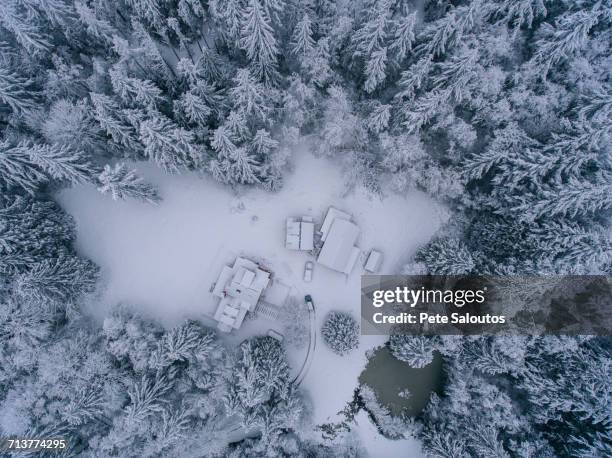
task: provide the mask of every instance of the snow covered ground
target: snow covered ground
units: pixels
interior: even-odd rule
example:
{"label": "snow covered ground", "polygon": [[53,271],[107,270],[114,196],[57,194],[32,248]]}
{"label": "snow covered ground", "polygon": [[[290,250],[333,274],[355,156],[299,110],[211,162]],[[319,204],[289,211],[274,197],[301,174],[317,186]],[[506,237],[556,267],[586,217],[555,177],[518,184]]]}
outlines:
{"label": "snow covered ground", "polygon": [[355,417],[355,424],[352,430],[359,436],[361,443],[371,458],[415,457],[422,456],[422,452],[418,441],[410,439],[394,440],[387,439],[378,433],[376,426],[370,420],[366,412],[362,410]]}
{"label": "snow covered ground", "polygon": [[[315,303],[319,329],[328,310],[350,311],[359,320],[361,268],[359,264],[349,277],[315,264],[312,283],[302,282],[304,264],[309,258],[306,253],[289,251],[284,248],[285,217],[311,215],[319,225],[330,204],[351,213],[362,232],[358,244],[365,251],[375,248],[385,253],[381,273],[393,273],[418,247],[429,239],[445,218],[445,211],[422,193],[415,192],[406,196],[390,195],[381,200],[358,189],[345,197],[341,169],[329,160],[301,151],[294,159],[294,172],[288,175],[283,190],[274,194],[252,189],[239,197],[209,178],[190,174],[175,176],[166,175],[150,164],[137,164],[138,169],[148,181],[158,186],[163,201],[158,207],[133,201],[117,202],[98,193],[93,186],[84,185],[63,191],[58,197],[59,202],[76,220],[78,227],[77,249],[102,267],[104,288],[99,301],[89,305],[92,315],[102,318],[115,303],[131,304],[170,327],[187,318],[205,318],[214,311],[216,302],[208,291],[224,264],[232,262],[236,255],[242,254],[264,262],[273,270],[275,276],[291,286],[295,295],[311,294]],[[312,398],[314,420],[316,424],[337,420],[337,414],[352,397],[358,376],[365,366],[367,350],[384,343],[384,336],[362,336],[359,349],[344,357],[339,357],[326,348],[319,333],[313,363],[302,385]],[[240,340],[271,325],[252,322],[236,337]],[[291,353],[290,358],[296,368],[304,359],[302,351]]]}

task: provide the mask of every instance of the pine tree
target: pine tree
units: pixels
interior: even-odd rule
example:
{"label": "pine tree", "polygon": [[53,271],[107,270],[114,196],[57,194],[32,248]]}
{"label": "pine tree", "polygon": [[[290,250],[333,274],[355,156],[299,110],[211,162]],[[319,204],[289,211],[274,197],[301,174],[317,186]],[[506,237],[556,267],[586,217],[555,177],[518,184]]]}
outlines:
{"label": "pine tree", "polygon": [[268,120],[268,116],[270,109],[266,101],[265,87],[256,81],[251,74],[248,69],[239,69],[233,81],[235,85],[230,90],[230,95],[234,102],[234,106],[247,118],[252,116],[261,121],[265,122]]}
{"label": "pine tree", "polygon": [[67,147],[75,151],[90,152],[98,152],[103,146],[99,137],[100,135],[99,128],[91,113],[92,109],[91,105],[83,101],[74,104],[65,99],[60,99],[53,104],[49,110],[48,116],[41,126],[42,133],[48,143]]}
{"label": "pine tree", "polygon": [[497,4],[489,4],[484,7],[489,9],[488,15],[492,17],[499,18],[499,22],[510,24],[518,30],[522,27],[532,28],[534,21],[538,18],[546,17],[548,12],[544,0],[505,0]]}
{"label": "pine tree", "polygon": [[593,89],[582,95],[578,109],[578,114],[581,120],[588,119],[594,122],[607,123],[612,118],[612,90],[608,87],[607,91],[603,88]]}
{"label": "pine tree", "polygon": [[260,157],[266,157],[270,156],[273,151],[279,146],[279,143],[271,137],[268,131],[264,129],[259,129],[254,136],[250,146],[252,153]]}
{"label": "pine tree", "polygon": [[[609,135],[606,128],[594,128],[584,123],[567,123],[563,133],[552,133],[550,139],[541,151],[541,156],[539,162],[531,162],[528,167],[544,181],[557,183],[561,183],[571,178],[579,179],[595,170],[605,169],[605,162],[601,161],[605,154],[606,143]],[[527,156],[528,161],[532,158]]]}
{"label": "pine tree", "polygon": [[364,130],[359,118],[355,113],[351,102],[348,97],[347,93],[340,86],[331,86],[327,92],[328,96],[325,105],[324,117],[325,121],[320,132],[321,141],[317,147],[320,153],[326,155],[334,154],[340,151],[361,151],[365,143]]}
{"label": "pine tree", "polygon": [[[9,371],[13,369],[3,355],[4,351],[12,353],[14,357],[22,352],[27,354],[50,338],[53,334],[53,328],[57,320],[57,315],[51,308],[41,306],[42,304],[29,301],[13,296],[9,296],[0,301],[0,337],[3,343],[3,347],[0,351],[0,359],[4,363],[0,369],[0,380],[6,383],[10,378]],[[16,372],[12,376],[16,376]]]}
{"label": "pine tree", "polygon": [[75,184],[90,180],[95,172],[94,167],[88,162],[83,153],[70,150],[68,147],[61,145],[32,145],[22,144],[17,147],[26,151],[30,161],[41,169],[51,178],[57,180],[63,180]]}
{"label": "pine tree", "polygon": [[155,108],[162,101],[161,90],[155,84],[150,81],[129,77],[123,72],[115,68],[109,72],[114,90],[124,102],[133,106],[138,106],[146,108]]}
{"label": "pine tree", "polygon": [[134,59],[136,67],[140,69],[144,65],[147,77],[154,75],[159,78],[152,78],[156,81],[160,79],[166,83],[170,87],[174,86],[176,78],[176,73],[172,66],[167,62],[161,53],[154,39],[146,28],[139,22],[133,19],[131,23],[134,29],[133,34],[139,46],[138,51],[138,60]]}
{"label": "pine tree", "polygon": [[163,455],[163,452],[170,449],[174,445],[178,443],[188,436],[191,421],[187,409],[182,408],[177,411],[170,414],[167,409],[162,409],[162,422],[161,427],[157,432],[154,441],[147,445],[146,450],[148,456]]}
{"label": "pine tree", "polygon": [[386,76],[387,52],[387,48],[383,48],[373,52],[366,66],[366,76],[367,78],[364,85],[366,92],[372,92],[385,80]]}
{"label": "pine tree", "polygon": [[82,153],[73,151],[62,145],[34,144],[27,142],[22,142],[16,146],[12,146],[3,141],[0,145],[0,180],[4,181],[3,187],[19,186],[31,194],[43,183],[53,179],[73,183],[78,183],[89,180],[94,172],[93,166],[87,161]]}
{"label": "pine tree", "polygon": [[126,2],[143,21],[158,32],[161,32],[164,28],[164,11],[160,1],[158,0],[126,0]]}
{"label": "pine tree", "polygon": [[143,375],[139,382],[134,383],[128,390],[128,394],[130,399],[130,404],[125,408],[128,424],[142,422],[147,416],[162,412],[164,405],[168,402],[164,397],[173,389],[173,383],[163,375],[159,375],[154,378]]}
{"label": "pine tree", "polygon": [[91,421],[95,421],[103,418],[105,410],[104,404],[106,400],[102,394],[93,388],[87,389],[80,389],[75,397],[74,396],[62,414],[63,419],[71,426],[82,426]]}
{"label": "pine tree", "polygon": [[411,50],[416,40],[415,29],[417,21],[417,12],[416,11],[401,17],[397,21],[396,29],[394,33],[393,40],[390,45],[389,48],[393,60],[398,64],[403,61]]}
{"label": "pine tree", "polygon": [[436,337],[428,336],[417,336],[398,334],[393,334],[390,338],[390,346],[393,356],[398,359],[406,362],[413,368],[419,369],[425,367],[433,361],[434,351],[437,351],[438,342]]}
{"label": "pine tree", "polygon": [[417,91],[422,87],[428,76],[433,66],[431,57],[427,56],[427,57],[422,58],[409,68],[411,69],[402,72],[400,81],[398,83],[401,89],[395,96],[396,100],[406,99],[413,100]]}
{"label": "pine tree", "polygon": [[480,2],[472,2],[471,4],[455,7],[451,9],[442,17],[426,26],[419,38],[420,44],[416,47],[414,51],[423,58],[432,58],[441,56],[448,52],[456,45],[462,42],[462,38],[467,31],[473,29],[484,17]]}
{"label": "pine tree", "polygon": [[267,16],[277,24],[280,20],[280,16],[285,10],[286,6],[285,0],[261,0],[261,3]]}
{"label": "pine tree", "polygon": [[212,15],[224,26],[220,28],[226,42],[231,43],[238,41],[241,28],[241,9],[240,0],[211,0],[209,3],[209,8]]}
{"label": "pine tree", "polygon": [[329,37],[323,37],[318,40],[312,53],[302,58],[300,67],[302,72],[305,76],[305,81],[311,83],[320,88],[324,88],[328,86],[332,78],[334,73],[331,67],[331,62],[330,41]]}
{"label": "pine tree", "polygon": [[269,82],[276,77],[276,69],[278,49],[269,18],[266,13],[259,0],[249,0],[242,19],[240,45],[246,52],[247,56],[252,63],[255,76],[259,79]]}
{"label": "pine tree", "polygon": [[112,45],[112,36],[118,34],[118,32],[108,21],[99,19],[96,16],[95,12],[84,3],[77,0],[74,4],[75,10],[78,15],[80,21],[84,24],[89,35],[99,40],[101,44]]}
{"label": "pine tree", "polygon": [[194,143],[193,134],[177,126],[163,115],[159,114],[140,123],[140,140],[145,145],[144,152],[147,157],[155,162],[167,172],[172,173],[177,172],[182,169],[191,169],[199,166],[202,160],[200,148]]}
{"label": "pine tree", "polygon": [[47,181],[47,176],[34,165],[31,160],[26,147],[15,147],[11,145],[5,140],[0,143],[0,185],[4,190],[8,190],[13,187],[19,187],[31,194],[34,194],[38,187],[43,183]]}
{"label": "pine tree", "polygon": [[315,43],[313,38],[312,23],[308,14],[304,13],[302,17],[296,25],[292,36],[291,47],[292,52],[297,56],[309,54],[313,51]]}
{"label": "pine tree", "polygon": [[373,0],[370,5],[373,11],[365,16],[366,21],[362,25],[356,32],[354,36],[354,40],[358,55],[368,56],[375,51],[384,47],[387,38],[389,23],[389,19],[391,12],[391,0]]}
{"label": "pine tree", "polygon": [[98,177],[98,190],[103,194],[110,193],[114,200],[133,198],[145,201],[151,203],[158,203],[161,199],[154,187],[143,181],[143,179],[137,175],[135,170],[129,170],[125,164],[118,163],[113,167],[106,165]]}
{"label": "pine tree", "polygon": [[213,351],[217,348],[214,342],[214,335],[211,333],[204,333],[200,327],[193,322],[186,322],[185,324],[176,327],[167,332],[158,343],[157,349],[153,356],[154,363],[152,364],[158,369],[164,369],[175,363],[181,363],[193,362],[206,358]]}
{"label": "pine tree", "polygon": [[225,121],[224,125],[227,129],[227,130],[231,135],[233,139],[238,142],[247,140],[251,134],[248,123],[245,117],[245,113],[241,111],[231,111],[228,115]]}
{"label": "pine tree", "polygon": [[157,348],[159,339],[164,334],[160,326],[153,322],[146,321],[127,307],[120,306],[112,310],[111,314],[104,319],[103,328],[104,343],[106,352],[115,360],[126,367],[130,367],[138,373],[146,373],[151,367],[151,357]]}
{"label": "pine tree", "polygon": [[546,36],[536,42],[536,51],[534,55],[535,61],[545,68],[545,73],[554,65],[566,58],[585,48],[589,39],[589,33],[599,22],[604,15],[604,12],[597,3],[592,9],[584,9],[571,13],[566,13],[557,19],[555,27],[545,24],[542,28]]}
{"label": "pine tree", "polygon": [[32,110],[36,105],[36,100],[37,94],[32,87],[34,83],[32,79],[22,77],[6,68],[0,65],[0,102],[10,107],[15,113],[23,113]]}
{"label": "pine tree", "polygon": [[41,30],[21,12],[19,3],[15,0],[0,1],[0,24],[7,30],[12,33],[16,41],[29,52],[34,53],[41,53],[49,50],[51,45]]}
{"label": "pine tree", "polygon": [[455,437],[451,433],[434,430],[425,434],[424,437],[424,450],[430,455],[435,456],[452,458],[459,457],[468,456],[466,449],[465,440]]}
{"label": "pine tree", "polygon": [[587,182],[570,179],[568,183],[562,186],[545,186],[535,195],[518,196],[516,202],[511,211],[516,212],[525,221],[542,220],[556,216],[575,218],[599,214],[612,208],[612,187],[609,174],[600,174],[596,182]]}
{"label": "pine tree", "polygon": [[465,50],[437,65],[439,72],[432,80],[434,90],[444,90],[459,103],[463,98],[463,93],[467,85],[473,77],[479,55],[476,50]]}
{"label": "pine tree", "polygon": [[56,258],[66,253],[66,247],[73,242],[73,222],[54,202],[15,195],[3,194],[0,198],[0,271],[4,274],[23,271],[34,263]]}
{"label": "pine tree", "polygon": [[257,160],[249,153],[245,147],[239,147],[235,149],[230,157],[231,161],[229,170],[229,174],[231,181],[241,184],[252,184],[259,183],[260,179],[258,176],[261,170],[261,166],[258,160]]}
{"label": "pine tree", "polygon": [[389,127],[389,123],[391,116],[391,105],[383,105],[377,102],[373,106],[373,108],[368,118],[368,128],[374,133],[378,134],[384,131]]}
{"label": "pine tree", "polygon": [[462,275],[469,274],[475,268],[475,261],[472,255],[463,242],[455,238],[448,238],[446,239],[439,239],[429,243],[426,247],[418,251],[415,260],[423,263],[427,266],[429,273],[436,275]]}
{"label": "pine tree", "polygon": [[402,124],[409,133],[416,133],[427,125],[437,116],[449,115],[452,111],[453,107],[450,103],[450,92],[445,90],[434,90],[418,98],[413,102],[405,105],[402,110],[401,115],[403,119]]}
{"label": "pine tree", "polygon": [[603,233],[597,230],[591,230],[575,222],[566,220],[558,221],[545,221],[540,225],[532,227],[526,238],[535,259],[554,259],[555,266],[564,272],[571,272],[582,266],[589,271],[602,271],[610,261],[612,250],[610,242]]}
{"label": "pine tree", "polygon": [[193,123],[201,126],[205,126],[212,113],[212,109],[207,104],[197,93],[197,91],[191,90],[181,95],[180,99],[175,103],[179,110],[184,113],[188,120]]}
{"label": "pine tree", "polygon": [[106,95],[91,92],[90,97],[95,110],[94,115],[102,128],[116,143],[130,149],[139,149],[139,145],[135,130],[124,117],[119,107],[115,101]]}
{"label": "pine tree", "polygon": [[505,128],[495,131],[495,137],[484,152],[472,156],[467,159],[464,168],[466,175],[471,179],[481,179],[494,168],[518,156],[519,158],[528,149],[534,149],[538,147],[538,142],[531,138],[515,123],[510,123]]}
{"label": "pine tree", "polygon": [[74,9],[72,4],[64,2],[63,0],[25,0],[21,2],[29,9],[31,14],[37,14],[41,19],[45,18],[54,26],[65,27],[69,26],[74,17]]}
{"label": "pine tree", "polygon": [[98,268],[92,263],[73,256],[63,256],[54,260],[46,259],[31,266],[29,270],[17,276],[15,280],[14,291],[21,298],[40,304],[51,302],[63,308],[83,294],[92,292],[96,284]]}

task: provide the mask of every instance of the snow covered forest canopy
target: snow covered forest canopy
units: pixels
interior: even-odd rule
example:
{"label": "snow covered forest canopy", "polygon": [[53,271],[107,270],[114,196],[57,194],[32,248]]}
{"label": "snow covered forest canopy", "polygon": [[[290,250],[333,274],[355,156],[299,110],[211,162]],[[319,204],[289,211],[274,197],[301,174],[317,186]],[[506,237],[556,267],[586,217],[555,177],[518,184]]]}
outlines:
{"label": "snow covered forest canopy", "polygon": [[[333,157],[346,168],[347,186],[362,185],[375,194],[421,190],[444,203],[454,213],[448,226],[406,263],[405,272],[523,274],[610,273],[610,249],[612,86],[612,2],[583,0],[338,0],[1,0],[0,15],[0,434],[68,434],[84,453],[131,456],[171,453],[211,440],[210,453],[232,453],[236,456],[354,453],[300,439],[303,405],[287,379],[281,350],[265,340],[248,343],[227,361],[214,337],[194,322],[168,332],[122,309],[109,317],[103,330],[95,328],[79,311],[79,302],[96,288],[98,268],[74,252],[74,223],[52,199],[60,187],[87,182],[116,199],[137,198],[155,205],[161,197],[125,163],[148,159],[170,174],[192,170],[232,187],[257,186],[273,192],[281,188],[296,145],[307,142],[317,154]],[[445,397],[433,400],[419,431],[427,451],[434,456],[567,454],[589,456],[610,454],[610,351],[607,339],[566,339],[438,341],[393,338],[394,355],[415,366],[435,350],[444,354],[448,381]],[[229,447],[214,440],[218,418],[231,412],[264,432]],[[469,404],[488,401],[497,408],[471,413]],[[467,442],[461,433],[467,423],[475,431]]]}

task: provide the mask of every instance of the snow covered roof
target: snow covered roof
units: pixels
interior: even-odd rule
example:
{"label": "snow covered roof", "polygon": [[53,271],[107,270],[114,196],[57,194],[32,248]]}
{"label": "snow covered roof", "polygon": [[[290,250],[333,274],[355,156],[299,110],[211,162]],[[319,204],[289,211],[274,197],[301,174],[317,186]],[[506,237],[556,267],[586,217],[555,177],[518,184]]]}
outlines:
{"label": "snow covered roof", "polygon": [[327,237],[329,231],[334,220],[338,219],[342,219],[347,221],[351,221],[351,215],[347,213],[337,209],[333,207],[330,207],[327,213],[320,230],[321,234],[321,241],[325,241]]}
{"label": "snow covered roof", "polygon": [[379,270],[383,260],[382,255],[383,254],[378,251],[372,249],[365,264],[364,269],[369,272],[375,273]]}
{"label": "snow covered roof", "polygon": [[286,245],[285,243],[286,249],[307,251],[313,249],[314,245],[314,224],[309,217],[302,217],[301,222],[293,218],[287,218],[286,227]]}
{"label": "snow covered roof", "polygon": [[314,223],[310,222],[300,222],[301,229],[300,234],[300,250],[306,250],[304,251],[312,250],[314,246]]}
{"label": "snow covered roof", "polygon": [[270,273],[262,269],[254,262],[239,256],[232,267],[224,266],[212,292],[214,296],[221,298],[214,317],[219,323],[218,328],[223,331],[228,332],[233,328],[238,330],[248,311],[254,309],[260,298],[264,289],[268,286],[270,279]]}
{"label": "snow covered roof", "polygon": [[326,240],[318,257],[317,261],[321,264],[330,268],[344,273],[349,274],[354,266],[361,251],[355,245],[360,232],[359,228],[351,222],[342,218],[334,218],[326,232]]}

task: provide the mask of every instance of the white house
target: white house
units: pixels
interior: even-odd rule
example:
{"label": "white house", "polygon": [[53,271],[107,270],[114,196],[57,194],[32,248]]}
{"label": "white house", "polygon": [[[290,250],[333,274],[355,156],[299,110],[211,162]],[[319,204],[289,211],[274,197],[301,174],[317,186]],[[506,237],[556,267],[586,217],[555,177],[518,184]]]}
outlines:
{"label": "white house", "polygon": [[300,220],[293,218],[287,218],[286,225],[286,243],[285,245],[287,249],[305,251],[313,250],[314,244],[314,224],[311,217],[303,216]]}
{"label": "white house", "polygon": [[330,207],[321,228],[321,239],[324,243],[318,257],[317,262],[325,266],[348,275],[352,270],[360,254],[360,250],[355,245],[360,233],[359,229],[351,220],[351,215],[331,207]]}
{"label": "white house", "polygon": [[213,289],[212,294],[220,299],[214,318],[218,323],[217,327],[220,331],[229,332],[240,327],[248,311],[252,311],[257,304],[264,290],[270,282],[270,273],[254,262],[245,258],[238,257],[232,267],[224,266]]}

